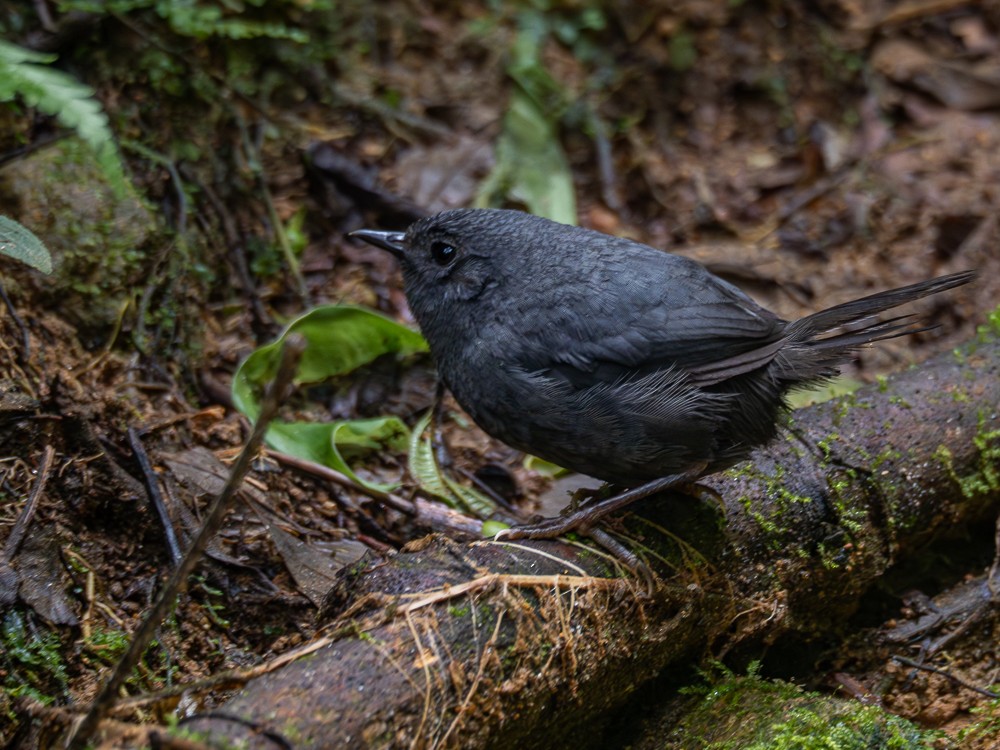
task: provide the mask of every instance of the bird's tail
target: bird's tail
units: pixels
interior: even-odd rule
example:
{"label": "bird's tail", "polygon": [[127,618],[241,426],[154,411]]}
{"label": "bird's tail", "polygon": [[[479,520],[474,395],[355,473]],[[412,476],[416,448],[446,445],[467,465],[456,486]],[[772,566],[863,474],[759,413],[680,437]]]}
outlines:
{"label": "bird's tail", "polygon": [[933,326],[918,326],[913,315],[898,316],[880,320],[872,316],[910,302],[969,283],[977,277],[977,271],[965,271],[859,298],[812,314],[789,324],[785,331],[786,344],[774,360],[772,372],[778,378],[800,380],[831,375],[837,366],[849,360],[858,348],[869,343],[927,330]]}

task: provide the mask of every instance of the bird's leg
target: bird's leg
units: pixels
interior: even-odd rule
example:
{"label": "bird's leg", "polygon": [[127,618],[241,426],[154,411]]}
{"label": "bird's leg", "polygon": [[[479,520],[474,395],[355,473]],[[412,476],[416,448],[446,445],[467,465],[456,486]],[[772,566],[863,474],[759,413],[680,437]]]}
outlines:
{"label": "bird's leg", "polygon": [[661,478],[602,500],[594,500],[563,515],[541,521],[534,524],[514,527],[500,531],[496,536],[497,540],[536,539],[551,539],[576,530],[585,531],[600,521],[603,517],[636,501],[661,491],[692,482],[702,474],[706,464],[701,463],[682,473]]}

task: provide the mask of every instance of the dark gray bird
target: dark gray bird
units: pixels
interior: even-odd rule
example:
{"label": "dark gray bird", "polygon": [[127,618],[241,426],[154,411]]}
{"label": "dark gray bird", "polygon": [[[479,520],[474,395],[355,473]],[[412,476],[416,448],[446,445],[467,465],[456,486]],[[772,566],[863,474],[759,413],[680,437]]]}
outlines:
{"label": "dark gray bird", "polygon": [[507,538],[544,538],[591,526],[605,514],[652,493],[730,467],[776,436],[789,391],[826,380],[864,344],[916,331],[909,315],[880,320],[871,317],[902,304],[968,283],[976,272],[963,272],[864,297],[790,322],[778,317],[694,261],[628,240],[510,210],[466,209],[448,211],[417,221],[405,233],[362,230],[350,234],[392,253],[400,260],[408,303],[428,341],[444,383],[480,427],[505,443],[560,465],[629,489],[563,516],[505,532]]}

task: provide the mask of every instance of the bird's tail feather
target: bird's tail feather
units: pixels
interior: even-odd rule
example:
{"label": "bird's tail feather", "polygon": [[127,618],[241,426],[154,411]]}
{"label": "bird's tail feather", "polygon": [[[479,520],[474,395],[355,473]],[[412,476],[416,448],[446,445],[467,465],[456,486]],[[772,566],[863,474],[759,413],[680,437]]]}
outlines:
{"label": "bird's tail feather", "polygon": [[872,318],[877,314],[904,304],[969,283],[978,276],[976,271],[964,271],[860,298],[823,310],[790,323],[785,332],[786,344],[774,359],[772,372],[779,378],[792,377],[797,380],[832,375],[836,366],[847,361],[860,346],[877,341],[929,330],[932,326],[918,326],[914,315],[898,316],[883,320]]}
{"label": "bird's tail feather", "polygon": [[[859,298],[809,315],[790,324],[786,330],[786,335],[794,341],[809,341],[822,334],[847,324],[860,322],[868,317],[918,299],[963,285],[975,279],[977,275],[977,271],[965,271]],[[872,328],[880,325],[876,323]]]}

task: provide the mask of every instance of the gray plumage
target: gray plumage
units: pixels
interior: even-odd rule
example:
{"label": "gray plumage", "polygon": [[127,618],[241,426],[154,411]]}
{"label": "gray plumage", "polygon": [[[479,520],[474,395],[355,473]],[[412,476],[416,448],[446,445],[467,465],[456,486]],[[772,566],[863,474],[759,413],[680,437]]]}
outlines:
{"label": "gray plumage", "polygon": [[897,306],[972,281],[975,272],[960,273],[858,299],[788,323],[694,261],[631,241],[513,211],[476,209],[448,211],[416,222],[405,234],[364,230],[354,234],[393,252],[400,258],[408,301],[435,358],[443,380],[465,410],[488,433],[510,445],[576,471],[629,487],[693,470],[702,475],[729,467],[775,437],[789,390],[828,379],[862,344],[915,331],[906,317],[877,321],[871,316]]}

